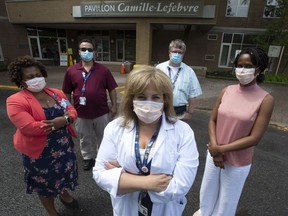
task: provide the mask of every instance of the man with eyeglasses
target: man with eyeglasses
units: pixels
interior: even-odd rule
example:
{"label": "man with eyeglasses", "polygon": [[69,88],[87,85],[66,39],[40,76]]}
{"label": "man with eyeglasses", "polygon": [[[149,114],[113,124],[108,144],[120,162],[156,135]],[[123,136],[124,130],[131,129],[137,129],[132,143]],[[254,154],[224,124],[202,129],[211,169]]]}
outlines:
{"label": "man with eyeglasses", "polygon": [[[94,166],[96,154],[103,137],[104,128],[105,128],[109,121],[109,112],[112,118],[116,115],[117,110],[116,91],[117,84],[110,70],[103,65],[94,61],[94,42],[88,39],[82,39],[79,44],[79,54],[81,58],[81,61],[67,69],[64,79],[62,89],[69,100],[73,99],[74,106],[78,113],[78,117],[76,121],[75,126],[80,142],[80,147],[83,158],[83,170],[89,170]],[[111,106],[110,108],[107,102],[107,90],[111,101]]]}
{"label": "man with eyeglasses", "polygon": [[170,78],[172,83],[173,89],[173,104],[175,112],[179,116],[184,120],[190,120],[192,117],[192,113],[195,106],[195,101],[196,97],[202,94],[201,87],[195,73],[191,67],[182,62],[186,49],[185,43],[181,39],[177,39],[170,42],[169,47],[169,60],[161,63],[155,67],[165,72]]}

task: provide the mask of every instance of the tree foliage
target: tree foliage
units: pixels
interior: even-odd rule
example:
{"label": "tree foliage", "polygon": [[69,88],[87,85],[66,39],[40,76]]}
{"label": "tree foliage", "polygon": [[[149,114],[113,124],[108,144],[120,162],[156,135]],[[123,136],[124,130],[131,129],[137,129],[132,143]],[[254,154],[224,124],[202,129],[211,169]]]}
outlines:
{"label": "tree foliage", "polygon": [[278,4],[275,8],[275,6],[266,6],[266,9],[264,13],[268,11],[270,11],[274,10],[274,14],[273,18],[268,18],[265,20],[266,22],[265,26],[266,30],[265,32],[257,37],[256,36],[256,41],[258,45],[268,51],[270,45],[280,46],[285,47],[285,51],[283,56],[282,58],[285,62],[284,61],[283,73],[288,67],[288,0],[278,0]]}
{"label": "tree foliage", "polygon": [[[276,13],[277,17],[269,18],[266,21],[266,22],[265,26],[266,30],[263,34],[258,36],[257,39],[257,44],[258,44],[262,47],[268,50],[269,45],[287,46],[288,44],[288,0],[278,0],[278,5],[276,8]],[[269,11],[269,7],[268,5],[268,9]]]}

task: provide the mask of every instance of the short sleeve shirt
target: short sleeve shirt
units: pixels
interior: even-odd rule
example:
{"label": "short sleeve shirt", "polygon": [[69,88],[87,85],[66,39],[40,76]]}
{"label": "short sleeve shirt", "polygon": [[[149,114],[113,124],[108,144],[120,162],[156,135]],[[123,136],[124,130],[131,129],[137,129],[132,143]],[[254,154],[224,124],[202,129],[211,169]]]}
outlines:
{"label": "short sleeve shirt", "polygon": [[189,66],[182,62],[178,70],[179,70],[179,74],[177,77],[177,73],[172,73],[172,69],[169,65],[169,61],[166,61],[156,66],[156,68],[161,70],[165,73],[170,77],[172,83],[174,83],[173,96],[173,106],[183,106],[188,104],[188,99],[196,97],[202,94],[202,90],[200,84],[196,75],[193,69]]}
{"label": "short sleeve shirt", "polygon": [[[69,94],[73,93],[74,106],[78,113],[78,117],[87,119],[91,119],[99,117],[105,114],[109,113],[108,101],[107,96],[107,91],[109,92],[113,90],[118,86],[110,70],[103,65],[96,62],[95,61],[90,71],[91,73],[86,82],[85,87],[85,91],[82,95],[82,90],[84,83],[84,79],[83,74],[87,75],[89,72],[85,71],[81,61],[80,62],[68,68],[65,75],[63,84],[62,89],[64,93]],[[82,96],[86,98],[86,105],[79,105],[79,98]]]}

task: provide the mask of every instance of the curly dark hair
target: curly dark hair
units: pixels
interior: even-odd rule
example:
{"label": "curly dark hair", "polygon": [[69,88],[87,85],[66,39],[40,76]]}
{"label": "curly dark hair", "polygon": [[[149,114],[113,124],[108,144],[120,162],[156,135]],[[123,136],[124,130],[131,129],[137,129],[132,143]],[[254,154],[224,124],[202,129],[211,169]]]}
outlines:
{"label": "curly dark hair", "polygon": [[258,83],[262,83],[265,79],[264,71],[268,66],[269,62],[269,58],[265,51],[262,49],[258,47],[254,47],[256,48],[247,48],[242,50],[236,57],[234,61],[234,67],[237,67],[238,63],[239,57],[244,54],[248,54],[250,57],[252,63],[260,70],[259,74],[256,78],[256,82]]}
{"label": "curly dark hair", "polygon": [[8,69],[8,75],[10,79],[11,82],[15,83],[18,87],[22,87],[21,82],[22,84],[23,76],[23,69],[31,67],[37,67],[40,71],[44,78],[45,77],[46,79],[47,75],[47,72],[44,65],[42,63],[38,62],[33,58],[30,56],[26,55],[26,56],[17,57],[14,61],[9,64]]}

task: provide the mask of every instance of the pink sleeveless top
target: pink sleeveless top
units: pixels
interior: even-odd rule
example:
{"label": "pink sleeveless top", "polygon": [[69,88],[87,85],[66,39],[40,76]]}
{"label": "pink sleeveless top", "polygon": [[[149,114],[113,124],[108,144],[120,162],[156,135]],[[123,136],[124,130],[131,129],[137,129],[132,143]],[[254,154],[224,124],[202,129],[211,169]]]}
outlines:
{"label": "pink sleeveless top", "polygon": [[[261,88],[257,84],[250,86],[246,87],[242,87],[238,84],[239,85],[234,85],[228,86],[222,98],[218,111],[216,131],[217,141],[219,145],[225,145],[230,143],[238,139],[249,135],[256,119],[259,109],[264,98],[268,93]],[[225,153],[224,160],[231,165],[236,166],[242,166],[251,164],[252,162],[254,151],[254,146],[243,150],[233,151]]]}

